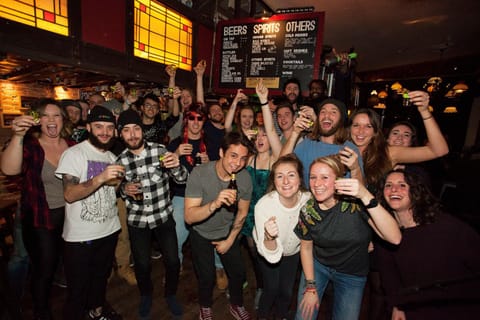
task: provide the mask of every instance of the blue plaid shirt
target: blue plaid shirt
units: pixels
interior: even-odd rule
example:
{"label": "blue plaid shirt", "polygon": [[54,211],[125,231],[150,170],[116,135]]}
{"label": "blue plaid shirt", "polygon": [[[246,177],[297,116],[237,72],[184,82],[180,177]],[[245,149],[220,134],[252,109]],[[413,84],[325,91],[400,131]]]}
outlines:
{"label": "blue plaid shirt", "polygon": [[126,199],[127,215],[127,225],[140,228],[148,228],[152,229],[167,221],[169,215],[173,215],[173,208],[170,197],[169,182],[170,177],[177,183],[186,183],[188,172],[186,168],[182,165],[178,167],[170,169],[165,169],[160,166],[159,156],[168,151],[163,145],[149,142],[145,142],[145,146],[140,155],[135,155],[127,149],[120,154],[117,159],[117,163],[123,165],[126,170],[124,183],[131,181],[135,175],[141,180],[144,201],[136,201],[122,193],[122,198]]}

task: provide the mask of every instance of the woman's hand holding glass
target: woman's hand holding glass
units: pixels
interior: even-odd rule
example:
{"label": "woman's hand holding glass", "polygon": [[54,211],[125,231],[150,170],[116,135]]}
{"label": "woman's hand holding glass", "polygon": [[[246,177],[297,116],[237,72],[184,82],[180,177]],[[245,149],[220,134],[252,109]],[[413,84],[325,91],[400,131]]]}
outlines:
{"label": "woman's hand holding glass", "polygon": [[365,186],[356,179],[350,178],[340,178],[342,179],[337,179],[335,182],[335,188],[337,193],[340,194],[350,196],[361,199],[361,198],[365,197],[369,193]]}
{"label": "woman's hand holding glass", "polygon": [[340,160],[342,164],[349,168],[350,171],[355,170],[360,168],[358,159],[358,155],[354,150],[347,146],[344,147],[344,148],[339,151]]}
{"label": "woman's hand holding glass", "polygon": [[237,104],[238,103],[241,101],[248,101],[248,97],[243,93],[243,89],[238,89],[236,94],[233,100],[233,103]]}
{"label": "woman's hand holding glass", "polygon": [[426,111],[428,111],[429,101],[429,96],[427,92],[421,91],[411,91],[409,92],[408,93],[409,99],[411,104],[415,105],[418,109],[419,112]]}
{"label": "woman's hand holding glass", "polygon": [[12,122],[12,131],[13,131],[15,135],[21,136],[25,136],[26,132],[33,126],[39,125],[40,123],[40,119],[36,120],[32,115],[21,115],[23,116],[16,117]]}

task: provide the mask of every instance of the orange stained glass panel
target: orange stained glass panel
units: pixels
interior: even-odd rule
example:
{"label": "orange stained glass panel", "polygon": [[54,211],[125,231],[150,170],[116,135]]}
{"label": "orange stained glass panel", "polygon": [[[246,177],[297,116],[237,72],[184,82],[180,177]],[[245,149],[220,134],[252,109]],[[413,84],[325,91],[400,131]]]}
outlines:
{"label": "orange stained glass panel", "polygon": [[68,13],[67,8],[68,4],[68,0],[2,0],[0,3],[0,17],[38,28],[63,35],[68,36],[69,32],[68,27]]}
{"label": "orange stained glass panel", "polygon": [[143,58],[153,61],[165,64],[175,64],[180,68],[189,71],[192,69],[192,22],[179,14],[169,9],[157,1],[151,0],[134,0],[134,43],[140,42],[145,44],[145,51],[140,51],[136,45],[134,49],[134,55]]}

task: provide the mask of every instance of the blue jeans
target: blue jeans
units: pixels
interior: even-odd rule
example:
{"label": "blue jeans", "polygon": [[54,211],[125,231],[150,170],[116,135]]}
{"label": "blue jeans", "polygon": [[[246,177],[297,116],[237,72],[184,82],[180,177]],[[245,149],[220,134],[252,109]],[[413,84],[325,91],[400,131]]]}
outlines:
{"label": "blue jeans", "polygon": [[154,233],[159,244],[165,266],[165,296],[175,295],[177,290],[179,277],[180,264],[178,256],[178,248],[177,239],[175,231],[175,222],[172,216],[169,216],[167,221],[153,229],[145,228],[139,228],[128,226],[131,249],[135,263],[135,273],[140,293],[143,296],[151,296],[153,291],[153,284],[151,278],[151,240]]}
{"label": "blue jeans", "polygon": [[183,261],[183,254],[182,250],[183,246],[187,239],[189,234],[189,231],[185,222],[184,217],[184,197],[174,196],[172,199],[173,210],[173,215],[176,225],[175,227],[177,236],[178,244],[178,255],[181,265]]}
{"label": "blue jeans", "polygon": [[[333,301],[332,320],[358,320],[362,302],[363,293],[367,277],[346,274],[338,272],[332,268],[323,265],[314,258],[314,268],[317,291],[320,302],[329,281],[331,281],[333,286],[334,296]],[[303,298],[303,294],[305,286],[305,277],[302,271],[297,300],[297,306],[300,306]],[[296,320],[302,320],[302,309],[297,309]],[[318,309],[313,314],[312,319],[317,319]]]}

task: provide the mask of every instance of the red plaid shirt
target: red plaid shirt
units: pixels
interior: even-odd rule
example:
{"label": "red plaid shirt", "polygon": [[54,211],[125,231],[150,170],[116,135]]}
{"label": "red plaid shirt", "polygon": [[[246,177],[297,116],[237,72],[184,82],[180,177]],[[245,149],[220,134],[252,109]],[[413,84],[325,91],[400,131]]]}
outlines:
{"label": "red plaid shirt", "polygon": [[[23,175],[21,190],[21,213],[22,219],[28,219],[33,222],[33,227],[40,228],[53,229],[48,204],[46,199],[45,190],[41,175],[45,157],[44,151],[37,139],[31,136],[26,136],[24,139],[23,150],[22,177]],[[76,143],[70,140],[65,140],[70,147]]]}

